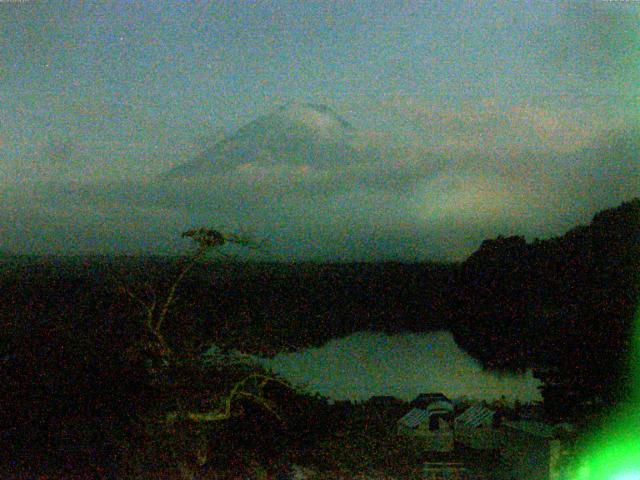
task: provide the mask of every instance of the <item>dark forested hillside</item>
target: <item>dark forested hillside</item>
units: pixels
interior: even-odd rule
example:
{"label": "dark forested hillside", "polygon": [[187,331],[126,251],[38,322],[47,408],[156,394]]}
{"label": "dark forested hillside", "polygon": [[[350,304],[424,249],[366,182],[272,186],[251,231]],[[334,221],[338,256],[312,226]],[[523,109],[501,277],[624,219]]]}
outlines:
{"label": "dark forested hillside", "polygon": [[[91,462],[118,464],[117,454],[124,452],[123,437],[154,402],[156,392],[149,385],[137,346],[143,333],[140,327],[140,304],[123,292],[122,286],[132,289],[139,298],[164,292],[178,270],[181,259],[155,257],[29,258],[9,257],[2,264],[0,282],[0,374],[3,379],[0,402],[4,406],[0,417],[0,463],[14,461],[55,466],[73,464],[75,468],[91,467]],[[283,349],[297,349],[320,344],[332,338],[365,329],[396,331],[413,328],[445,328],[447,301],[454,278],[455,266],[404,264],[302,264],[297,265],[205,263],[195,268],[178,291],[178,299],[166,325],[171,344],[198,352],[213,344],[269,355]]]}
{"label": "dark forested hillside", "polygon": [[595,215],[590,225],[577,227],[558,238],[527,243],[523,237],[500,238],[485,241],[478,250],[463,263],[456,291],[456,320],[453,327],[458,343],[488,366],[508,369],[534,367],[545,382],[545,398],[549,406],[556,400],[563,402],[563,408],[614,400],[625,393],[618,388],[626,384],[626,361],[629,355],[634,313],[639,296],[638,277],[640,270],[640,199],[635,199],[616,208],[603,211]]}
{"label": "dark forested hillside", "polygon": [[[196,353],[212,344],[268,355],[287,349],[299,349],[365,329],[391,332],[451,329],[459,345],[488,367],[514,371],[532,367],[544,383],[545,404],[551,414],[580,415],[590,406],[623,399],[634,312],[639,294],[640,250],[640,199],[597,214],[589,225],[577,227],[558,238],[528,242],[521,236],[487,240],[463,264],[336,264],[200,263],[179,288],[178,299],[166,323],[170,343]],[[123,286],[134,290],[139,297],[165,291],[183,259],[162,257],[24,258],[7,256],[1,261],[0,295],[0,373],[3,379],[0,423],[5,459],[17,457],[26,443],[44,455],[42,461],[69,461],[78,442],[101,450],[77,453],[78,458],[112,458],[116,450],[122,451],[121,440],[110,440],[109,433],[120,424],[124,429],[152,399],[135,346],[140,336],[140,304],[124,293]],[[68,435],[63,427],[78,421],[101,438],[100,442]]]}

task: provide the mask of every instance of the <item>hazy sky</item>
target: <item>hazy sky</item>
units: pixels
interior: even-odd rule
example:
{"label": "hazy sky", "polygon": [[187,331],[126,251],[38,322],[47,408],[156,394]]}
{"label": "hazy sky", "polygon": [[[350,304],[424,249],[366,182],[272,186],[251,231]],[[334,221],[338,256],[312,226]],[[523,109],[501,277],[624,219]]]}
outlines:
{"label": "hazy sky", "polygon": [[[0,247],[26,252],[165,251],[182,228],[202,224],[246,230],[272,239],[275,258],[460,258],[474,250],[482,238],[500,234],[553,235],[589,218],[598,209],[640,195],[639,122],[640,104],[640,3],[619,1],[567,2],[297,2],[0,2],[0,219]],[[287,164],[262,166],[262,179],[245,182],[239,169],[232,182],[201,178],[215,196],[161,186],[156,176],[198,155],[225,135],[289,102],[325,103],[356,128],[355,143],[374,155],[361,165],[305,165],[296,192],[259,196],[268,187],[272,193],[291,181]],[[330,183],[333,190],[316,193]]]}

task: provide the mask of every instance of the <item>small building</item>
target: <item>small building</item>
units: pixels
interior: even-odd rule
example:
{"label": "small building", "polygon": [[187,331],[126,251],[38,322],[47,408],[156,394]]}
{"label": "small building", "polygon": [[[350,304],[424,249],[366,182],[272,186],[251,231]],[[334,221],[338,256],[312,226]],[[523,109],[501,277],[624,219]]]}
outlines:
{"label": "small building", "polygon": [[398,434],[415,437],[424,447],[428,451],[449,452],[453,450],[454,444],[453,415],[453,403],[443,396],[433,397],[431,402],[427,404],[425,408],[413,408],[398,421],[397,428]]}
{"label": "small building", "polygon": [[412,408],[416,408],[425,409],[435,402],[448,402],[453,408],[453,402],[447,397],[441,393],[420,393],[415,399],[411,401],[410,405]]}
{"label": "small building", "polygon": [[457,417],[454,422],[455,430],[455,441],[468,447],[478,450],[496,450],[500,448],[501,444],[501,434],[497,427],[498,416],[495,411],[479,403],[470,407]]}
{"label": "small building", "polygon": [[542,480],[554,480],[559,478],[563,458],[568,452],[568,442],[564,438],[571,429],[567,424],[553,426],[545,423],[527,420],[504,422],[501,428],[501,471],[500,478],[507,480],[513,479]]}
{"label": "small building", "polygon": [[472,428],[485,427],[490,427],[494,425],[494,420],[496,416],[496,412],[480,403],[478,403],[466,409],[463,413],[456,417],[455,422],[456,428],[461,427],[468,427]]}

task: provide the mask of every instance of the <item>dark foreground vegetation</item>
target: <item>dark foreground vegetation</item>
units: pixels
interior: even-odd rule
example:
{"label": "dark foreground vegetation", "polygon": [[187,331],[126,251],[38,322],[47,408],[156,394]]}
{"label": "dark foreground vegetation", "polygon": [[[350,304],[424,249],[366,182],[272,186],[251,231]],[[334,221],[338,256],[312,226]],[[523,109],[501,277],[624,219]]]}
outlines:
{"label": "dark foreground vegetation", "polygon": [[229,364],[202,366],[197,356],[210,345],[264,355],[321,344],[332,338],[367,329],[391,332],[451,329],[460,345],[489,368],[512,370],[532,368],[544,383],[545,406],[550,417],[581,421],[603,406],[625,399],[634,312],[639,297],[640,247],[640,199],[597,214],[590,225],[575,228],[561,237],[528,243],[521,236],[488,240],[462,264],[335,264],[197,263],[184,278],[162,328],[167,342],[183,359],[166,369],[153,367],[158,355],[146,348],[144,301],[169,290],[185,258],[31,258],[9,257],[2,259],[0,285],[0,373],[2,377],[0,424],[0,478],[35,478],[44,473],[52,478],[180,478],[197,473],[203,479],[227,472],[230,479],[251,471],[258,478],[284,471],[293,462],[337,470],[346,467],[345,452],[396,474],[408,479],[412,447],[398,443],[370,447],[372,440],[386,438],[379,430],[368,431],[366,447],[356,447],[372,410],[353,412],[272,381],[259,394],[268,404],[240,398],[224,422],[155,421],[174,408],[198,409],[257,368]]}

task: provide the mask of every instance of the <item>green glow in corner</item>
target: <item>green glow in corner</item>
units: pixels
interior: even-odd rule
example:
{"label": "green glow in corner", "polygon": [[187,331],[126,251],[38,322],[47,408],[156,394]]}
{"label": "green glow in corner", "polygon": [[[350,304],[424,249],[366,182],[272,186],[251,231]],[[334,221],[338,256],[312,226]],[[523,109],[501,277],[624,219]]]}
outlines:
{"label": "green glow in corner", "polygon": [[[604,440],[594,442],[593,447],[586,455],[577,471],[575,480],[640,480],[640,438],[636,430],[633,435],[615,436],[615,429],[607,430],[612,436]],[[633,428],[638,429],[637,422]],[[632,429],[628,428],[629,434]]]}
{"label": "green glow in corner", "polygon": [[626,472],[616,476],[613,480],[640,480],[640,472],[636,471],[632,472]]}
{"label": "green glow in corner", "polygon": [[578,462],[573,480],[640,480],[640,306],[635,317],[634,347],[630,358],[633,382],[633,393],[630,405],[614,413],[607,426],[590,440],[583,456]]}

